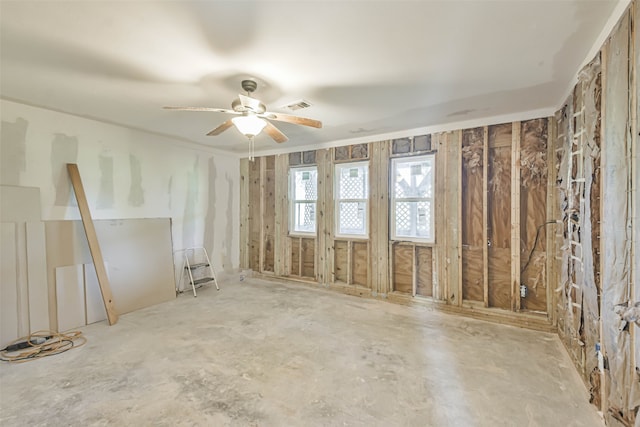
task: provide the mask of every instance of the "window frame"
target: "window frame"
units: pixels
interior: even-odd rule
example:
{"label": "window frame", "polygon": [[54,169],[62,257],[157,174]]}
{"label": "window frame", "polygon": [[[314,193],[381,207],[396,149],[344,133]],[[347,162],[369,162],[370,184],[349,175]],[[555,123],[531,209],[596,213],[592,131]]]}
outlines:
{"label": "window frame", "polygon": [[[431,245],[436,244],[435,213],[435,200],[436,158],[435,153],[397,157],[390,159],[389,200],[389,233],[391,241],[400,242],[410,242]],[[396,169],[398,164],[418,162],[429,159],[432,168],[431,177],[431,197],[415,197],[397,198],[395,190],[396,178]],[[431,237],[405,236],[398,236],[396,228],[396,205],[397,201],[412,202],[428,201],[430,208],[430,229],[432,230]]]}
{"label": "window frame", "polygon": [[[370,196],[369,167],[369,160],[362,160],[354,162],[341,162],[334,165],[334,223],[334,237],[344,239],[356,239],[367,240],[369,237],[369,226],[370,216],[369,211],[370,205],[369,200]],[[342,199],[339,197],[340,193],[340,171],[343,169],[349,169],[355,167],[361,167],[364,165],[366,170],[365,191],[365,199]],[[360,234],[340,233],[340,202],[353,202],[357,203],[364,202],[365,206],[364,211],[364,233]]]}
{"label": "window frame", "polygon": [[[317,175],[317,165],[306,165],[300,166],[290,167],[288,176],[289,186],[288,196],[289,202],[289,227],[288,232],[289,236],[313,237],[317,236],[318,225],[317,218],[318,218],[317,211],[318,198]],[[307,171],[312,171],[316,173],[316,197],[314,200],[304,199],[295,199],[295,181],[294,183],[295,172],[304,172]],[[303,231],[295,230],[296,222],[295,212],[296,204],[303,203],[309,203],[314,202],[314,217],[315,229],[313,232],[309,231]]]}

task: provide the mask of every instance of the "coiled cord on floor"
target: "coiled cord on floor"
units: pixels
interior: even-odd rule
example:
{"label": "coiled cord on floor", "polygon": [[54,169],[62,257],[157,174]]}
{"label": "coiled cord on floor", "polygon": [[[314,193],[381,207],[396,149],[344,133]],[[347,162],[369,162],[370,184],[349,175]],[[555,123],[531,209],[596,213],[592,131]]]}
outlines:
{"label": "coiled cord on floor", "polygon": [[[80,347],[85,344],[87,340],[80,331],[71,331],[62,333],[46,330],[42,330],[33,333],[25,337],[20,338],[12,342],[6,347],[0,351],[0,361],[16,363],[26,362],[40,358],[56,355],[67,351],[71,349]],[[8,350],[13,344],[26,343],[27,347],[12,351]]]}

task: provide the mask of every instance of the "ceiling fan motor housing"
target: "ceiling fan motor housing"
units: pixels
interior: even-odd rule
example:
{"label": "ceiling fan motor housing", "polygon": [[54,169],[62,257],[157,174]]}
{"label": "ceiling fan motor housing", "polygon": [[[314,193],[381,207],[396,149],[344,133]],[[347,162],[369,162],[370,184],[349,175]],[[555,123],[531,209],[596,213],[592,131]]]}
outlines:
{"label": "ceiling fan motor housing", "polygon": [[249,93],[250,93],[254,92],[257,88],[257,82],[253,80],[243,80],[241,83],[242,89]]}

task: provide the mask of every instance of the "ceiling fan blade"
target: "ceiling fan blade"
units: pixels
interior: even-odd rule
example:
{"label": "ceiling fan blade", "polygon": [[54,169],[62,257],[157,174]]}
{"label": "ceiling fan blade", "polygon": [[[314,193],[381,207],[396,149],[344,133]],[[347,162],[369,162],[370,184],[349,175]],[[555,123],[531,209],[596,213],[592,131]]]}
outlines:
{"label": "ceiling fan blade", "polygon": [[218,135],[229,128],[233,126],[233,123],[231,119],[229,119],[208,133],[206,134],[209,136],[214,136]]}
{"label": "ceiling fan blade", "polygon": [[163,109],[174,110],[191,111],[214,112],[226,113],[231,114],[237,114],[243,114],[232,110],[219,108],[209,107],[192,107],[170,106],[164,106]]}
{"label": "ceiling fan blade", "polygon": [[278,143],[286,142],[289,139],[283,133],[272,124],[271,123],[267,121],[264,130],[268,135]]}
{"label": "ceiling fan blade", "polygon": [[322,128],[322,122],[317,120],[301,117],[286,114],[267,112],[260,116],[273,120],[285,122],[317,128]]}
{"label": "ceiling fan blade", "polygon": [[260,100],[247,96],[240,94],[238,96],[243,107],[248,108],[252,111],[258,112],[260,109],[260,104],[261,104]]}

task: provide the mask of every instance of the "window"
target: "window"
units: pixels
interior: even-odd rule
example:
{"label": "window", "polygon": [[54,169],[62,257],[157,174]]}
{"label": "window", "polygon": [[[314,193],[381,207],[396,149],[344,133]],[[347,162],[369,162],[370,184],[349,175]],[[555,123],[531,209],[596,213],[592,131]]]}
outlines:
{"label": "window", "polygon": [[368,215],[368,162],[339,164],[335,166],[335,194],[334,198],[336,202],[336,235],[361,237],[367,235],[368,231],[367,219]]}
{"label": "window", "polygon": [[434,206],[433,202],[434,170],[435,160],[433,155],[392,159],[392,183],[393,187],[391,192],[391,231],[392,239],[399,240],[409,240],[427,242],[434,242]]}
{"label": "window", "polygon": [[316,212],[317,190],[317,167],[312,167],[290,168],[290,201],[291,217],[290,233],[316,234]]}

